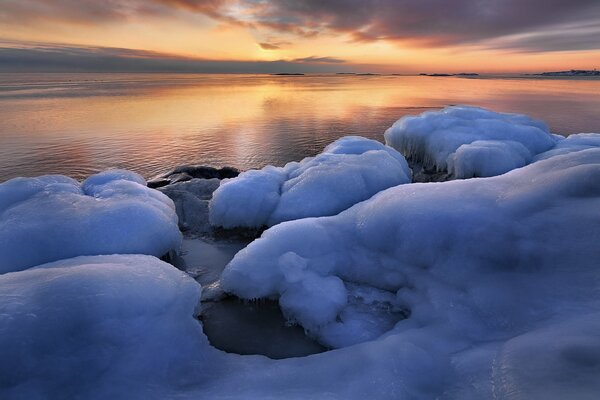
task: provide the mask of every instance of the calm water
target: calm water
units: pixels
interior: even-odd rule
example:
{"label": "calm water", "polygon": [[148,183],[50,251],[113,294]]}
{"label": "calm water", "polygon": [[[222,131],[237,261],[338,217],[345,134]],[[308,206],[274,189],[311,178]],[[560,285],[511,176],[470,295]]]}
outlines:
{"label": "calm water", "polygon": [[80,178],[110,167],[128,168],[149,178],[176,165],[195,163],[219,166],[229,165],[245,169],[271,164],[278,165],[315,154],[336,138],[346,135],[360,135],[380,140],[385,129],[401,116],[454,104],[478,105],[501,111],[525,113],[547,121],[553,132],[566,135],[578,132],[600,131],[600,80],[498,79],[479,79],[389,76],[318,76],[208,75],[97,74],[0,74],[0,182],[13,177],[58,173]]}

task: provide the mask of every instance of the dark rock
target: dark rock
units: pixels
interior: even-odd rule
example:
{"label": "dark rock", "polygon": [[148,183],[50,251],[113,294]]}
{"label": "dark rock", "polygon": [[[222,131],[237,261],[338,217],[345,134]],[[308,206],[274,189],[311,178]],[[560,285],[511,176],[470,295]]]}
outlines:
{"label": "dark rock", "polygon": [[147,182],[147,186],[154,189],[180,182],[186,182],[196,178],[201,179],[220,179],[233,178],[238,176],[240,172],[238,169],[231,167],[216,168],[208,166],[198,165],[182,165],[156,178],[152,179]]}
{"label": "dark rock", "polygon": [[172,184],[180,182],[185,182],[193,179],[195,178],[187,173],[183,172],[184,173],[177,173],[169,176],[169,178]]}
{"label": "dark rock", "polygon": [[172,175],[183,174],[187,174],[192,178],[211,179],[215,178],[219,179],[232,178],[238,176],[240,172],[236,168],[228,167],[224,167],[219,169],[212,167],[208,166],[196,165],[183,165],[176,168],[167,174],[163,175],[163,178],[169,177],[169,179]]}
{"label": "dark rock", "polygon": [[421,163],[409,160],[409,166],[413,172],[412,181],[414,183],[444,182],[451,180],[454,178],[446,171],[439,171],[435,169],[426,168],[425,169]]}
{"label": "dark rock", "polygon": [[170,184],[172,182],[168,179],[164,178],[156,178],[158,179],[154,179],[147,182],[147,186],[150,188],[154,188],[154,189],[165,186]]}
{"label": "dark rock", "polygon": [[207,179],[193,178],[187,181],[173,183],[157,189],[172,199],[176,207],[176,212],[178,216],[179,227],[181,231],[196,234],[206,234],[210,233],[212,229],[209,223],[209,216],[208,205],[214,191],[219,187],[220,182],[217,178]]}

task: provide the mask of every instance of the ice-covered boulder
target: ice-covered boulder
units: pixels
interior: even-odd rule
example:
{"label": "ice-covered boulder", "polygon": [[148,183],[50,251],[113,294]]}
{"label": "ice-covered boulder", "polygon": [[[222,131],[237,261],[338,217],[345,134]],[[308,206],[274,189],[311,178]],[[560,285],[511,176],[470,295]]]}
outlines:
{"label": "ice-covered boulder", "polygon": [[406,116],[394,123],[384,134],[387,145],[395,148],[412,161],[421,164],[427,169],[446,171],[454,178],[488,177],[502,174],[530,163],[535,155],[550,149],[555,145],[557,138],[550,134],[546,125],[525,115],[499,113],[480,108],[467,106],[451,106],[439,111],[430,111],[417,116]]}
{"label": "ice-covered boulder", "polygon": [[272,226],[284,221],[308,217],[334,215],[384,189],[411,181],[411,172],[403,156],[393,149],[373,140],[352,136],[339,139],[325,148],[323,152],[315,157],[306,158],[299,162],[290,162],[281,168],[268,166],[260,170],[253,170],[242,173],[239,177],[225,181],[215,192],[210,204],[210,221],[212,225],[228,228],[243,227],[256,228],[264,226]]}
{"label": "ice-covered boulder", "polygon": [[160,256],[180,246],[181,234],[177,226],[177,217],[173,203],[168,197],[153,189],[147,188],[142,177],[132,172],[121,170],[111,170],[90,177],[82,183],[64,176],[54,175],[31,178],[16,178],[0,184],[0,273],[20,270],[51,261],[83,255],[95,255],[121,253],[135,253]]}
{"label": "ice-covered boulder", "polygon": [[32,269],[0,275],[0,399],[116,398],[123,399],[166,398],[170,392],[201,380],[209,347],[200,325],[194,317],[200,296],[200,286],[183,272],[151,256],[133,255],[79,257],[43,265]]}
{"label": "ice-covered boulder", "polygon": [[220,186],[220,180],[216,178],[207,179],[201,178],[193,178],[186,181],[172,183],[158,188],[158,190],[166,195],[174,202],[178,219],[180,230],[197,234],[203,234],[208,233],[211,229],[209,221],[209,210],[208,206],[213,193]]}
{"label": "ice-covered boulder", "polygon": [[555,146],[547,151],[539,154],[533,159],[536,161],[546,159],[554,156],[566,154],[577,151],[593,148],[600,148],[600,133],[580,133],[571,135],[565,138],[559,137]]}
{"label": "ice-covered boulder", "polygon": [[[273,227],[235,256],[222,274],[221,285],[225,290],[247,299],[270,297],[278,298],[285,315],[300,324],[324,344],[340,347],[377,338],[396,324],[389,335],[402,334],[413,329],[422,329],[421,338],[437,349],[448,341],[451,350],[487,341],[508,339],[551,321],[600,309],[599,272],[600,248],[597,244],[600,231],[600,149],[587,149],[543,160],[500,176],[482,179],[395,186],[335,216],[291,221]],[[396,316],[401,310],[406,310],[407,320]]]}

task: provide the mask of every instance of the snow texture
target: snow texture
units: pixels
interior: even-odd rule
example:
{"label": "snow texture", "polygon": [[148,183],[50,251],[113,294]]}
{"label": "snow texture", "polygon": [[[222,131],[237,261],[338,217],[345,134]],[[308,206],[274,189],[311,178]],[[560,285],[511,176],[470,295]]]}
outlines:
{"label": "snow texture", "polygon": [[111,170],[90,177],[81,184],[65,176],[51,175],[34,178],[16,178],[0,184],[0,272],[16,271],[47,262],[83,255],[95,255],[119,253],[135,253],[161,256],[179,247],[181,239],[173,202],[166,196],[155,190],[147,188],[142,177],[132,172],[121,170]]}
{"label": "snow texture", "polygon": [[[367,352],[382,357],[381,363],[399,369],[397,398],[435,398],[429,390],[450,398],[551,398],[592,398],[598,391],[597,375],[600,369],[599,332],[600,302],[598,262],[600,258],[600,149],[594,148],[554,156],[497,177],[424,184],[401,185],[387,190],[335,216],[299,220],[278,224],[237,254],[221,275],[222,288],[243,298],[278,298],[284,314],[326,345],[343,348],[344,354]],[[397,309],[409,309],[409,317],[387,327]]]}
{"label": "snow texture", "polygon": [[245,227],[252,228],[275,225],[281,222],[308,217],[334,215],[384,189],[411,181],[411,173],[403,156],[393,149],[375,141],[359,137],[348,136],[340,139],[326,147],[324,151],[315,157],[306,158],[299,162],[290,162],[281,168],[268,166],[260,170],[250,170],[231,180],[225,180],[215,192],[209,207],[210,224],[227,228]]}
{"label": "snow texture", "polygon": [[[79,257],[43,265],[33,269],[0,275],[0,395],[2,399],[101,398],[145,398],[149,395],[159,397],[175,387],[187,385],[201,377],[204,355],[209,347],[194,316],[200,293],[200,286],[184,273],[153,257],[140,255]],[[192,367],[200,376],[191,376],[189,371]],[[134,392],[126,394],[133,386]]]}
{"label": "snow texture", "polygon": [[535,155],[548,150],[555,145],[556,137],[550,134],[547,127],[543,122],[532,119],[524,115],[499,113],[475,107],[465,106],[452,106],[439,111],[426,112],[418,116],[406,116],[397,121],[384,133],[386,144],[398,150],[410,160],[421,164],[428,169],[448,172],[455,178],[487,177],[499,175],[530,163]]}
{"label": "snow texture", "polygon": [[558,137],[558,141],[555,147],[547,151],[537,155],[534,160],[536,161],[546,159],[558,155],[566,154],[577,151],[593,148],[600,148],[600,133],[582,133],[571,135],[565,138],[562,137]]}

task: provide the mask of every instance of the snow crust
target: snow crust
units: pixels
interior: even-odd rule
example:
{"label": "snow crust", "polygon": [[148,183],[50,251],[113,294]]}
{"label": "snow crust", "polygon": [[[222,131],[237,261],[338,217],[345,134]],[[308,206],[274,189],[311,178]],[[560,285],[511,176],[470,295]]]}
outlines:
{"label": "snow crust", "polygon": [[55,175],[32,178],[16,178],[0,184],[0,272],[16,271],[48,262],[83,255],[94,255],[120,253],[135,253],[159,256],[179,247],[181,239],[173,202],[166,196],[155,190],[147,188],[142,177],[132,172],[121,170],[112,170],[91,176],[81,184],[71,178]]}
{"label": "snow crust", "polygon": [[581,133],[571,135],[565,138],[561,137],[558,137],[557,144],[551,149],[545,152],[539,154],[533,159],[536,161],[546,159],[555,156],[592,148],[600,148],[600,133]]}
{"label": "snow crust", "polygon": [[548,150],[555,145],[556,137],[550,134],[546,124],[524,115],[499,113],[477,107],[463,106],[449,106],[440,111],[425,112],[418,116],[406,116],[394,123],[384,134],[387,145],[395,148],[412,161],[422,163],[426,168],[449,172],[455,178],[488,177],[502,174],[530,163],[535,155]]}
{"label": "snow crust", "polygon": [[[453,398],[562,398],[569,392],[577,398],[587,398],[597,393],[600,356],[597,330],[600,319],[600,294],[598,290],[600,249],[597,245],[600,234],[600,149],[592,148],[554,156],[497,177],[436,183],[403,185],[391,188],[335,216],[291,221],[274,226],[234,257],[223,273],[220,284],[227,291],[244,298],[278,298],[284,314],[326,345],[343,348],[340,353],[363,357],[364,352],[382,355],[381,363],[399,367],[397,397],[430,398],[432,390]],[[409,317],[396,322],[390,330],[381,321],[392,315],[395,309],[409,309]],[[425,381],[436,383],[426,389]]]}
{"label": "snow crust", "polygon": [[326,147],[323,152],[315,157],[306,158],[299,162],[291,162],[282,167],[268,166],[260,170],[249,170],[230,180],[225,180],[215,192],[209,206],[211,224],[228,228],[243,227],[256,228],[264,226],[272,226],[284,221],[316,216],[334,215],[358,202],[365,200],[381,190],[411,181],[411,172],[404,157],[393,149],[373,140],[351,136],[340,139]]}
{"label": "snow crust", "polygon": [[[204,355],[209,347],[194,316],[200,293],[200,286],[184,273],[153,257],[140,255],[78,257],[43,265],[33,269],[0,275],[0,393],[3,399],[100,398],[156,398],[202,377]],[[193,367],[199,376],[191,376],[189,372]]]}

